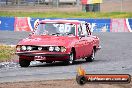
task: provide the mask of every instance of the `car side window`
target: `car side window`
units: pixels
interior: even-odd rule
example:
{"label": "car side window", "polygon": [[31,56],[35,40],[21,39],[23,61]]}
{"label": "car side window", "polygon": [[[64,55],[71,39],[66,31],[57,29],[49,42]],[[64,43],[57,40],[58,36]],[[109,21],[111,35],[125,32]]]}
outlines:
{"label": "car side window", "polygon": [[83,35],[87,36],[88,34],[86,27],[86,25],[84,24],[82,24],[82,31]]}
{"label": "car side window", "polygon": [[86,25],[84,23],[81,27],[81,25],[78,25],[78,35],[80,36],[84,35],[82,36],[87,36],[88,34],[86,29]]}
{"label": "car side window", "polygon": [[80,37],[82,33],[82,29],[80,25],[78,25],[78,34]]}
{"label": "car side window", "polygon": [[86,27],[87,34],[90,35],[92,34],[88,23],[85,23]]}

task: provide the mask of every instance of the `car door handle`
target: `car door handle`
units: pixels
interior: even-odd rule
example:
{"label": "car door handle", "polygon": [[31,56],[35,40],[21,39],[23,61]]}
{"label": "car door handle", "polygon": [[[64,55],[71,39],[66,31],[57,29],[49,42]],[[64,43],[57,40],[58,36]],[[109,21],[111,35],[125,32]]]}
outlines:
{"label": "car door handle", "polygon": [[85,42],[85,44],[89,44],[89,42]]}
{"label": "car door handle", "polygon": [[78,42],[83,42],[87,40],[81,40]]}

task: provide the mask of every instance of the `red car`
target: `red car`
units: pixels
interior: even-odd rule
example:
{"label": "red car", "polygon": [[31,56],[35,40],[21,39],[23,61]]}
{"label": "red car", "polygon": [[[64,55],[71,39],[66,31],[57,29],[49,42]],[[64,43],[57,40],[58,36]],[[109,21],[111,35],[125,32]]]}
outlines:
{"label": "red car", "polygon": [[37,25],[36,25],[32,34],[30,34],[28,38],[22,40],[17,44],[16,49],[16,53],[19,57],[19,63],[21,67],[27,67],[29,66],[31,61],[37,61],[49,63],[52,63],[56,61],[63,61],[68,64],[73,64],[75,60],[82,58],[87,60],[88,61],[92,62],[94,60],[96,51],[100,49],[99,42],[99,38],[91,35],[91,32],[89,28],[87,23],[81,21],[75,20],[41,20],[43,21],[39,21]]}

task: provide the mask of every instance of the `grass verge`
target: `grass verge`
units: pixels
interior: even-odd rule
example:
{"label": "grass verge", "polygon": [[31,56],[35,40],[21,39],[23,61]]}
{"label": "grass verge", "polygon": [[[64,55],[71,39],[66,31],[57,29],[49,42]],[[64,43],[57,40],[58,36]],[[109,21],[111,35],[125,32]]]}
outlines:
{"label": "grass verge", "polygon": [[17,16],[15,17],[33,17],[37,18],[35,17],[39,18],[37,17],[44,18],[132,18],[132,12],[111,12],[107,13],[95,12],[87,12],[89,13],[83,12],[63,12],[51,11],[47,12],[49,11],[45,12],[12,12],[4,11],[0,11],[0,16],[5,16],[10,17],[14,16],[13,17]]}
{"label": "grass verge", "polygon": [[14,55],[15,51],[15,47],[8,46],[4,45],[0,45],[0,62],[5,61],[6,61],[10,60],[13,55]]}

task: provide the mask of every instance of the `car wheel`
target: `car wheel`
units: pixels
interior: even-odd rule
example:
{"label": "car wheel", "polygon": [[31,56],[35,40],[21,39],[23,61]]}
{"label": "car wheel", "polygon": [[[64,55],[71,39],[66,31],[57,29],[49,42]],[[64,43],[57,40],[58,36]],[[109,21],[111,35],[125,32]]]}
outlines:
{"label": "car wheel", "polygon": [[46,61],[46,63],[53,63],[53,61]]}
{"label": "car wheel", "polygon": [[69,58],[67,62],[68,65],[72,65],[74,62],[74,54],[75,53],[71,52]]}
{"label": "car wheel", "polygon": [[31,61],[23,59],[19,59],[19,63],[21,67],[28,67],[29,66]]}
{"label": "car wheel", "polygon": [[95,50],[93,48],[92,53],[89,58],[88,56],[86,59],[87,62],[93,62],[95,58]]}

